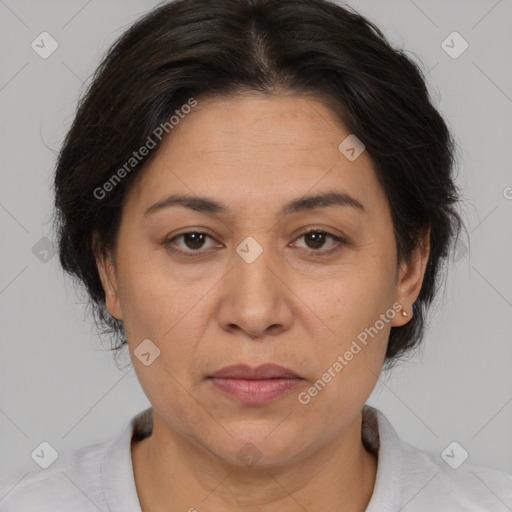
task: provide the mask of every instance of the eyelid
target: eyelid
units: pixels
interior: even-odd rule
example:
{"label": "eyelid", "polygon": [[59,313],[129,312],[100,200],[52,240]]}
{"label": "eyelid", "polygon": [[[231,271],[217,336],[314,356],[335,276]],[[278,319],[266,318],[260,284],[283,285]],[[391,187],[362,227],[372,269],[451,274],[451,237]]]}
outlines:
{"label": "eyelid", "polygon": [[336,235],[336,234],[332,232],[330,228],[328,228],[317,226],[311,226],[313,227],[308,227],[300,229],[295,235],[295,240],[301,236],[314,232],[317,232],[325,234],[334,238],[339,238],[337,239],[343,240],[343,235],[340,234]]}
{"label": "eyelid", "polygon": [[209,233],[202,228],[188,228],[187,231],[182,232],[168,237],[161,243],[164,247],[173,252],[187,256],[201,256],[212,250],[208,250],[200,249],[195,251],[191,250],[185,250],[178,248],[172,246],[173,241],[178,238],[191,233],[205,235],[211,239],[216,240],[214,236]]}
{"label": "eyelid", "polygon": [[309,227],[305,228],[295,235],[293,244],[300,238],[305,235],[312,233],[319,233],[323,234],[332,239],[335,243],[334,247],[330,249],[317,249],[319,250],[305,248],[304,250],[309,254],[318,256],[327,255],[338,250],[339,250],[340,246],[347,243],[344,237],[339,236],[329,231],[325,228],[315,227]]}

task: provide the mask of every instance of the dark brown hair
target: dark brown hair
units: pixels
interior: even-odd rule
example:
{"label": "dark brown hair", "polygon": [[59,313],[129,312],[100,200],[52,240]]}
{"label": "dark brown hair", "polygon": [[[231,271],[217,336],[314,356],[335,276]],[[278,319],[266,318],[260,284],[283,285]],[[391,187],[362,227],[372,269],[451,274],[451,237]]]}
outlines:
{"label": "dark brown hair", "polygon": [[[410,257],[426,228],[430,225],[430,254],[423,283],[411,320],[402,327],[392,327],[385,360],[388,365],[422,340],[426,312],[438,289],[451,243],[458,236],[462,223],[455,207],[459,197],[452,175],[454,164],[454,142],[444,121],[431,102],[421,69],[400,50],[392,48],[375,25],[349,8],[345,8],[325,0],[179,0],[161,5],[140,19],[119,38],[104,57],[79,104],[77,114],[60,151],[55,174],[55,222],[62,268],[85,287],[99,329],[113,341],[112,351],[126,345],[123,323],[108,313],[94,255],[114,253],[123,203],[132,183],[156,154],[159,145],[131,166],[128,172],[118,172],[133,156],[164,123],[191,99],[253,91],[268,94],[284,91],[313,95],[326,101],[344,125],[363,142],[373,162],[391,209],[399,264]],[[111,187],[103,187],[116,174],[123,177]]]}

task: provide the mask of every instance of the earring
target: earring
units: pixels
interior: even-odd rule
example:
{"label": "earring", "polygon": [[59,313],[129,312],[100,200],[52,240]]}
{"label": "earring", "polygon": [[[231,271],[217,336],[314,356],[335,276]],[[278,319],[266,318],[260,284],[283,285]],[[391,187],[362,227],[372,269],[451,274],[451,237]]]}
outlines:
{"label": "earring", "polygon": [[408,315],[408,313],[404,310],[402,310],[402,315],[405,317],[409,316]]}

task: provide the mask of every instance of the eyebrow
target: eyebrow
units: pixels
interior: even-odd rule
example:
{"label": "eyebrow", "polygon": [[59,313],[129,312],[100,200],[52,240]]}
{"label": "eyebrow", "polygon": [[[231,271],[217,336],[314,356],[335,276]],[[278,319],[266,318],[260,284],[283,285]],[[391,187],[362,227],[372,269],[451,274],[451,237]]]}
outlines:
{"label": "eyebrow", "polygon": [[[277,215],[280,216],[285,216],[293,213],[310,211],[315,209],[333,206],[348,206],[353,208],[362,212],[367,212],[360,201],[346,193],[333,191],[324,192],[312,195],[306,195],[290,201],[283,206]],[[146,217],[154,213],[173,206],[180,206],[204,213],[229,215],[229,208],[223,203],[207,197],[201,197],[178,194],[172,194],[160,200],[149,207],[145,210],[144,215]]]}

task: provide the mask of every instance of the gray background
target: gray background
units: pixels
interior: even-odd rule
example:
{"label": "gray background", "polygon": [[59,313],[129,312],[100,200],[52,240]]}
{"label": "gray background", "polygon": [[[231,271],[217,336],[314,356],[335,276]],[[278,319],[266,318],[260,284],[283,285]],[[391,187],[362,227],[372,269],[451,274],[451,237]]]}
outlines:
{"label": "gray background", "polygon": [[[0,0],[0,33],[3,61],[0,71],[1,159],[0,220],[3,244],[0,273],[1,341],[0,375],[0,478],[36,465],[29,454],[43,441],[49,442],[60,454],[114,436],[133,415],[149,405],[132,370],[122,373],[99,342],[83,299],[64,275],[42,238],[51,238],[51,179],[56,153],[71,122],[78,97],[88,83],[100,57],[120,33],[157,2],[140,0],[100,2],[96,0],[50,1]],[[446,287],[435,306],[422,350],[381,379],[369,402],[383,410],[406,442],[441,453],[454,439],[469,452],[469,462],[512,472],[512,347],[510,329],[512,314],[512,272],[510,267],[512,203],[512,177],[510,160],[512,101],[512,4],[510,0],[433,1],[421,0],[362,0],[349,3],[378,24],[394,44],[404,48],[415,59],[420,59],[427,74],[435,103],[445,116],[461,148],[458,181],[466,201],[462,212],[471,238],[461,244],[450,266]],[[30,46],[42,31],[48,31],[60,46],[48,59],[42,59]],[[469,48],[455,60],[440,45],[455,30],[469,43]]]}

